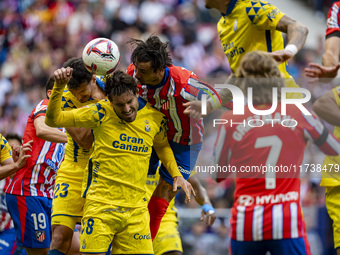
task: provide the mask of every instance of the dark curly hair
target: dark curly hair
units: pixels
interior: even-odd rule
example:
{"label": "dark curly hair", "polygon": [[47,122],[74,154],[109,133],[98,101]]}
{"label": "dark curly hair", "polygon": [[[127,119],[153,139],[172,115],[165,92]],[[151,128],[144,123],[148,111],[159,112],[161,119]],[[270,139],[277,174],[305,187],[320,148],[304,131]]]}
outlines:
{"label": "dark curly hair", "polygon": [[80,87],[82,83],[86,82],[86,84],[90,82],[92,78],[92,74],[86,69],[83,61],[82,58],[71,58],[66,61],[63,65],[64,68],[69,67],[73,68],[72,76],[70,80],[67,85],[69,89],[76,89]]}
{"label": "dark curly hair", "polygon": [[105,92],[111,102],[113,101],[112,96],[119,96],[127,92],[131,92],[136,95],[138,94],[137,83],[135,79],[123,71],[118,70],[113,73],[113,74],[108,76],[106,80],[105,87]]}
{"label": "dark curly hair", "polygon": [[131,39],[128,43],[135,47],[132,53],[131,57],[131,61],[134,65],[137,62],[151,62],[151,66],[155,72],[158,70],[163,69],[167,66],[172,65],[172,60],[168,48],[169,42],[164,43],[156,36],[150,36],[145,42],[141,40],[135,39]]}

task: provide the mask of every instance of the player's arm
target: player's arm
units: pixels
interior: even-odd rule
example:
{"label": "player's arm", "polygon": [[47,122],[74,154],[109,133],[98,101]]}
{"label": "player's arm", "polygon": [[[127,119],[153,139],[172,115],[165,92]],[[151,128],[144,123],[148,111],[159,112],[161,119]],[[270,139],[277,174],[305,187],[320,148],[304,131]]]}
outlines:
{"label": "player's arm", "polygon": [[313,105],[313,110],[319,117],[327,122],[332,125],[336,126],[340,126],[340,109],[336,102],[336,100],[334,94],[332,90],[331,90],[326,93],[317,99]]}
{"label": "player's arm", "polygon": [[173,191],[177,191],[177,187],[179,187],[183,188],[183,189],[186,194],[186,200],[190,202],[191,192],[195,195],[195,192],[189,182],[185,180],[180,172],[172,150],[168,142],[167,137],[165,131],[162,131],[155,136],[153,147],[162,163],[165,167],[174,180],[173,185]]}
{"label": "player's arm", "polygon": [[54,72],[55,83],[53,87],[51,96],[49,100],[48,107],[46,113],[45,123],[51,127],[74,127],[75,125],[73,111],[61,111],[62,97],[63,91],[66,85],[69,81],[72,75],[72,68],[68,67],[59,69]]}
{"label": "player's arm", "polygon": [[305,68],[305,74],[307,77],[316,78],[328,78],[332,79],[336,77],[339,69],[340,67],[339,61],[340,55],[340,37],[336,36],[331,36],[326,39],[325,44],[325,51],[322,57],[322,65],[321,65],[317,63],[310,63],[308,67]]}
{"label": "player's arm", "polygon": [[286,61],[295,55],[304,45],[308,34],[308,30],[306,26],[299,22],[294,20],[286,15],[284,15],[279,21],[276,26],[276,30],[283,32],[287,34],[287,41],[288,39],[287,45],[284,50],[281,50],[270,53],[274,58],[277,62],[282,62]]}
{"label": "player's arm", "polygon": [[0,180],[10,176],[25,166],[27,157],[28,158],[32,156],[30,155],[26,155],[26,151],[31,151],[32,143],[34,141],[30,141],[20,146],[18,159],[15,163],[12,158],[9,158],[1,162],[0,173]]}
{"label": "player's arm", "polygon": [[196,175],[191,175],[188,180],[194,189],[196,194],[195,198],[196,202],[202,206],[202,215],[200,220],[206,222],[206,224],[212,226],[216,218],[215,211],[208,196],[206,189],[202,186],[199,180]]}
{"label": "player's arm", "polygon": [[67,132],[71,135],[72,139],[80,146],[83,148],[88,150],[91,149],[93,141],[93,137],[92,134],[91,129],[85,128],[68,127],[67,129],[66,127]]}
{"label": "player's arm", "polygon": [[37,137],[38,137],[47,141],[48,141],[56,143],[67,143],[67,138],[66,134],[55,128],[52,128],[46,125],[45,122],[45,116],[39,116],[34,119],[34,125],[36,132]]}

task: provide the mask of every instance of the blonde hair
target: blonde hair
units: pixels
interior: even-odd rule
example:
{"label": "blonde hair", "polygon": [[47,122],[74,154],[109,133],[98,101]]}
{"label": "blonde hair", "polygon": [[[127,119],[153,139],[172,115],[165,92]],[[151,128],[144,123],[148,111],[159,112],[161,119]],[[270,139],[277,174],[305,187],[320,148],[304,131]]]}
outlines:
{"label": "blonde hair", "polygon": [[253,104],[263,104],[272,102],[272,88],[274,87],[278,88],[278,98],[280,101],[280,93],[281,89],[285,84],[277,65],[277,62],[267,52],[259,51],[254,51],[248,53],[243,57],[239,66],[236,72],[236,76],[238,79],[237,84],[244,93],[246,92],[248,87],[253,87]]}

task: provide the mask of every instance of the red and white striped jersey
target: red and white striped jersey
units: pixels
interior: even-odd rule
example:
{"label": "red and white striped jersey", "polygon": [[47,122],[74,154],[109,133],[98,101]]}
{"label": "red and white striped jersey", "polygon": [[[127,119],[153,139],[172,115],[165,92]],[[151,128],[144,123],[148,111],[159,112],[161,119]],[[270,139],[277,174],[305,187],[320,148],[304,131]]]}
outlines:
{"label": "red and white striped jersey", "polygon": [[340,1],[336,2],[335,1],[329,11],[327,19],[327,25],[326,34],[326,38],[330,36],[336,36],[340,37],[340,15],[339,11],[340,5]]}
{"label": "red and white striped jersey", "polygon": [[[194,73],[181,67],[171,65],[165,68],[165,75],[163,80],[158,86],[138,85],[139,93],[142,98],[146,100],[157,109],[167,116],[168,121],[167,125],[168,129],[168,140],[185,145],[197,144],[202,142],[204,131],[202,118],[198,120],[191,118],[183,113],[185,109],[183,103],[194,100],[198,100],[205,91],[209,90],[209,85],[202,83]],[[132,63],[127,69],[127,73],[133,77],[135,67]]]}
{"label": "red and white striped jersey", "polygon": [[36,196],[52,198],[53,196],[53,187],[55,180],[56,173],[64,157],[64,144],[49,142],[37,137],[34,122],[35,118],[45,115],[48,103],[47,99],[40,102],[33,110],[28,119],[23,138],[24,143],[33,140],[31,157],[27,159],[25,167],[18,171],[14,176],[6,192],[10,194],[29,196]]}
{"label": "red and white striped jersey", "polygon": [[[287,105],[287,115],[281,115],[281,105],[271,115],[253,115],[246,106],[244,115],[233,115],[232,111],[228,111],[220,118],[228,124],[221,125],[219,131],[215,146],[215,161],[221,170],[224,166],[224,171],[220,171],[217,176],[219,180],[223,180],[231,173],[236,173],[236,180],[235,201],[231,211],[231,231],[232,239],[240,241],[254,241],[305,237],[305,229],[300,202],[300,181],[299,177],[301,165],[307,140],[313,141],[325,154],[336,155],[340,153],[340,142],[312,115],[306,116],[294,105]],[[261,110],[269,109],[269,106],[262,106]]]}
{"label": "red and white striped jersey", "polygon": [[11,179],[8,177],[0,181],[0,218],[1,216],[0,223],[0,233],[5,230],[14,228],[14,225],[11,217],[7,210],[7,208],[5,196],[5,191]]}

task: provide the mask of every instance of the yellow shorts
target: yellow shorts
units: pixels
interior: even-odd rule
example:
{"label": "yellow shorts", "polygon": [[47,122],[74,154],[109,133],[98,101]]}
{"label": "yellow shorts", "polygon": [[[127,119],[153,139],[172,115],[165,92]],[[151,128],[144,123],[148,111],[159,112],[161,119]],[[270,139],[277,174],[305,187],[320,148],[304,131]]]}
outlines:
{"label": "yellow shorts", "polygon": [[83,214],[83,209],[85,201],[81,193],[82,189],[82,185],[84,170],[86,169],[86,165],[77,163],[70,161],[64,160],[59,170],[58,170],[55,184],[54,195],[52,206],[52,225],[63,225],[74,229],[76,223],[81,221],[81,218]]}
{"label": "yellow shorts", "polygon": [[176,221],[166,221],[164,222],[162,221],[158,232],[153,242],[153,246],[154,252],[155,255],[159,255],[172,251],[178,251],[183,252],[182,245],[178,229],[178,225]]}
{"label": "yellow shorts", "polygon": [[340,247],[340,186],[335,186],[333,187],[326,187],[326,205],[328,213],[333,221],[333,226],[334,244],[334,248],[336,249]]}
{"label": "yellow shorts", "polygon": [[149,226],[149,213],[147,207],[133,208],[127,208],[114,206],[88,200],[87,199],[84,210],[84,215],[82,219],[82,226],[80,238],[80,252],[87,253],[103,253],[107,252],[110,245],[112,242],[112,254],[153,254],[153,250],[151,236]]}

